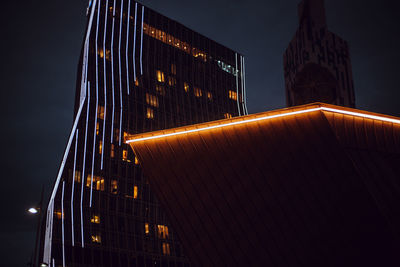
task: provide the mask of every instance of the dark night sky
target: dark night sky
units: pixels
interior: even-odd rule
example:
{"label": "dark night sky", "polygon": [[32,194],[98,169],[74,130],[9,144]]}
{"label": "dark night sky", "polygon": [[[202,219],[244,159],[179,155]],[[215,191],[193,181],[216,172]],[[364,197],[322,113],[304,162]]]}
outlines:
{"label": "dark night sky", "polygon": [[[77,65],[86,22],[86,0],[63,1],[59,0],[24,1],[5,1],[2,6],[1,25],[1,49],[2,53],[1,76],[2,95],[0,99],[3,117],[1,145],[5,150],[1,155],[2,180],[0,234],[1,266],[24,266],[28,261],[34,244],[35,218],[26,213],[26,209],[39,201],[41,184],[45,185],[48,194],[55,179],[72,123]],[[249,113],[285,107],[282,54],[297,29],[297,5],[300,0],[184,0],[147,0],[142,2],[151,8],[241,53],[246,56],[247,90]],[[398,87],[400,54],[400,13],[397,1],[384,0],[378,1],[352,0],[326,0],[328,28],[349,42],[352,60],[357,108],[400,116],[400,91]]]}

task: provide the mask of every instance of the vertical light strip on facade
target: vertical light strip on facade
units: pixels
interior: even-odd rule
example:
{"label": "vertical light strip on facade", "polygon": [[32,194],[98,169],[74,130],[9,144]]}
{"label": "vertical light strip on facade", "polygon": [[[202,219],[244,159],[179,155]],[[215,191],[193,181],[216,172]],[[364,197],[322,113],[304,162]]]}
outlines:
{"label": "vertical light strip on facade", "polygon": [[[235,75],[236,79],[236,98],[238,109],[238,113],[240,117],[241,115],[239,101],[240,101],[238,85],[239,81],[238,83],[238,75]],[[237,56],[238,56],[236,52],[235,54],[235,56],[236,72],[238,69],[238,63]]]}
{"label": "vertical light strip on facade", "polygon": [[245,100],[246,95],[245,92],[245,85],[244,68],[244,57],[242,56],[240,56],[241,60],[241,89],[242,95],[241,93],[242,98],[241,99],[241,103],[244,116],[248,114],[246,105]]}
{"label": "vertical light strip on facade", "polygon": [[127,94],[130,95],[130,89],[129,82],[130,84],[129,75],[129,62],[128,58],[129,44],[129,38],[130,20],[130,11],[131,1],[129,0],[128,3],[128,8],[127,25],[126,42],[126,71],[127,79],[126,77],[127,89]]}
{"label": "vertical light strip on facade", "polygon": [[107,27],[108,9],[108,0],[106,0],[105,19],[104,31],[103,40],[103,61],[104,67],[103,65],[104,79],[104,113],[103,122],[102,141],[102,145],[103,147],[101,153],[101,170],[103,170],[103,162],[105,147],[105,141],[104,143],[105,136],[106,130],[105,132],[107,113],[107,86],[106,65],[106,44],[105,46],[106,38]]}
{"label": "vertical light strip on facade", "polygon": [[88,81],[88,85],[87,90],[88,93],[87,98],[88,99],[87,104],[86,124],[85,127],[85,137],[83,159],[83,163],[81,181],[81,189],[80,208],[80,212],[81,232],[81,243],[82,249],[84,246],[84,240],[83,221],[83,202],[84,184],[85,178],[86,172],[85,174],[86,166],[85,168],[86,162],[86,157],[87,151],[86,153],[87,145],[88,126],[90,107],[90,92],[91,88],[90,85],[90,81]]}
{"label": "vertical light strip on facade", "polygon": [[136,41],[137,23],[137,8],[138,4],[136,2],[135,4],[135,10],[134,27],[134,32],[133,49],[133,66],[134,80],[135,82],[137,78],[136,75],[136,61],[135,57],[136,51]]}
{"label": "vertical light strip on facade", "polygon": [[63,181],[62,187],[61,204],[61,213],[62,231],[62,251],[63,267],[65,267],[65,248],[64,231],[64,197],[65,181]]}
{"label": "vertical light strip on facade", "polygon": [[93,183],[94,167],[95,161],[96,141],[96,136],[97,128],[96,130],[97,125],[98,101],[98,96],[99,94],[98,89],[99,79],[98,75],[99,71],[98,66],[98,56],[99,58],[98,51],[98,40],[99,22],[100,14],[101,0],[99,0],[98,7],[97,21],[96,36],[95,40],[96,60],[96,103],[95,116],[95,120],[93,130],[94,128],[93,135],[93,139],[92,160],[91,176],[90,191],[90,198],[89,207],[92,207],[92,201],[93,187]]}
{"label": "vertical light strip on facade", "polygon": [[246,88],[246,80],[245,76],[246,78],[245,65],[245,57],[243,57],[243,86],[244,84],[243,92],[244,96],[243,94],[243,99],[245,107],[245,111],[246,113],[244,114],[248,115],[247,103]]}
{"label": "vertical light strip on facade", "polygon": [[[70,151],[70,149],[77,126],[79,121],[86,97],[86,93],[87,69],[88,65],[89,45],[90,32],[91,30],[94,14],[96,4],[97,0],[94,0],[87,29],[85,41],[85,49],[82,66],[83,72],[81,84],[81,88],[80,103],[78,111],[76,116],[74,122],[63,158],[52,193],[50,198],[49,203],[47,210],[46,223],[46,227],[44,241],[43,262],[49,265],[51,264],[52,236],[53,222],[54,200],[60,181],[64,168],[67,157]],[[53,266],[54,264],[54,258],[53,260]]]}
{"label": "vertical light strip on facade", "polygon": [[111,133],[111,143],[113,143],[114,127],[115,106],[115,102],[114,81],[114,64],[113,60],[114,60],[113,54],[114,48],[114,34],[115,18],[115,14],[116,0],[114,0],[113,5],[113,12],[112,27],[111,46],[110,50],[111,52],[111,63],[112,83],[112,114]]}
{"label": "vertical light strip on facade", "polygon": [[71,199],[71,236],[72,246],[76,245],[75,244],[74,231],[74,209],[73,209],[75,184],[76,169],[76,165],[77,149],[78,141],[79,129],[76,130],[75,139],[75,151],[74,156],[73,175],[72,180]]}
{"label": "vertical light strip on facade", "polygon": [[143,34],[144,18],[144,6],[142,6],[142,10],[141,27],[141,47],[140,52],[141,50],[140,55],[140,65],[141,75],[143,75],[143,66],[142,62],[143,46]]}
{"label": "vertical light strip on facade", "polygon": [[51,243],[53,223],[53,219],[54,201],[58,188],[68,155],[70,151],[70,148],[72,144],[82,110],[84,104],[81,104],[78,110],[67,145],[59,171],[57,177],[56,181],[49,203],[47,215],[46,229],[44,247],[44,253],[43,260],[46,264],[50,262],[51,254]]}
{"label": "vertical light strip on facade", "polygon": [[124,1],[122,0],[121,3],[120,18],[120,22],[119,41],[119,75],[120,93],[120,115],[119,134],[119,146],[121,146],[121,141],[122,123],[123,104],[122,102],[122,84],[121,65],[121,46],[122,28],[123,9],[123,5]]}

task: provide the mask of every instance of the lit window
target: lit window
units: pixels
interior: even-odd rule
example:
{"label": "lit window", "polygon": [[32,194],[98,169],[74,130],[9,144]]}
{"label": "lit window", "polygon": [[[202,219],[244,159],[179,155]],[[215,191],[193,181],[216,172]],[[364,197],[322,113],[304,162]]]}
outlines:
{"label": "lit window", "polygon": [[[93,187],[95,190],[104,191],[104,178],[97,176],[93,176]],[[88,175],[87,178],[86,186],[88,187],[92,186],[91,185],[92,178],[91,175]]]}
{"label": "lit window", "polygon": [[117,194],[118,192],[118,181],[114,180],[111,180],[111,185],[110,192],[113,194]]}
{"label": "lit window", "polygon": [[202,95],[202,90],[198,88],[195,87],[194,89],[194,93],[196,97],[201,97]]}
{"label": "lit window", "polygon": [[224,115],[225,119],[227,119],[232,118],[232,114],[228,113],[225,113]]}
{"label": "lit window", "polygon": [[[193,56],[202,60],[205,62],[207,61],[207,56],[205,52],[203,52],[196,48],[191,48],[189,44],[180,40],[169,34],[167,34],[163,31],[155,28],[145,23],[143,25],[143,33],[161,41],[167,44],[183,51],[187,53],[188,54],[192,54]],[[172,73],[176,74],[176,73],[172,71]]]}
{"label": "lit window", "polygon": [[154,107],[158,107],[159,105],[158,98],[156,96],[146,93],[146,103]]}
{"label": "lit window", "polygon": [[[105,54],[106,60],[110,60],[111,51],[107,49],[106,50]],[[100,48],[98,52],[98,55],[101,57],[99,58],[104,58],[104,52],[102,48]]]}
{"label": "lit window", "polygon": [[164,243],[163,241],[162,246],[164,256],[165,255],[170,255],[170,245],[168,243]]}
{"label": "lit window", "polygon": [[104,57],[104,53],[103,49],[99,49],[98,53],[101,59],[102,58]]}
{"label": "lit window", "polygon": [[207,98],[210,100],[212,100],[212,93],[211,92],[207,92]]}
{"label": "lit window", "polygon": [[160,85],[157,84],[156,87],[157,94],[158,93],[161,95],[165,95],[165,91],[164,86]]}
{"label": "lit window", "polygon": [[123,161],[127,161],[128,159],[128,151],[127,150],[123,150],[122,153],[122,159]]}
{"label": "lit window", "polygon": [[185,82],[184,83],[184,88],[185,92],[188,92],[189,90],[189,84]]}
{"label": "lit window", "polygon": [[98,106],[98,118],[102,120],[104,120],[104,106]]}
{"label": "lit window", "polygon": [[135,164],[138,165],[139,163],[139,161],[137,157],[135,155]]}
{"label": "lit window", "polygon": [[111,158],[114,158],[115,156],[115,148],[114,144],[111,144],[111,150],[110,154]]}
{"label": "lit window", "polygon": [[138,186],[134,186],[133,198],[136,199],[138,198]]}
{"label": "lit window", "polygon": [[99,122],[97,122],[96,125],[96,135],[99,135]]}
{"label": "lit window", "polygon": [[81,181],[81,172],[79,171],[75,171],[75,177],[74,178],[75,182],[76,182],[80,183]]}
{"label": "lit window", "polygon": [[168,84],[169,86],[173,86],[176,85],[176,78],[169,76],[168,79]]}
{"label": "lit window", "polygon": [[145,223],[145,234],[148,235],[149,233],[149,224],[147,223]]}
{"label": "lit window", "polygon": [[62,212],[60,211],[55,211],[54,214],[57,219],[62,219],[64,217]]}
{"label": "lit window", "polygon": [[91,238],[93,243],[96,243],[101,244],[101,236],[99,235],[92,235]]}
{"label": "lit window", "polygon": [[237,100],[237,93],[233,91],[229,90],[229,98],[233,100]]}
{"label": "lit window", "polygon": [[154,112],[152,108],[147,108],[146,118],[151,119],[155,118],[154,117]]}
{"label": "lit window", "polygon": [[165,82],[165,80],[164,73],[162,71],[158,70],[157,71],[157,81],[160,82]]}
{"label": "lit window", "polygon": [[176,66],[177,65],[173,64],[171,66],[171,73],[175,75],[176,75]]}
{"label": "lit window", "polygon": [[103,153],[102,152],[103,146],[102,147],[102,142],[100,139],[99,144],[99,154]]}
{"label": "lit window", "polygon": [[157,225],[157,230],[158,238],[162,238],[164,239],[168,238],[169,234],[168,231],[168,227],[163,225]]}
{"label": "lit window", "polygon": [[100,223],[100,217],[97,215],[93,215],[91,219],[91,223],[98,224]]}

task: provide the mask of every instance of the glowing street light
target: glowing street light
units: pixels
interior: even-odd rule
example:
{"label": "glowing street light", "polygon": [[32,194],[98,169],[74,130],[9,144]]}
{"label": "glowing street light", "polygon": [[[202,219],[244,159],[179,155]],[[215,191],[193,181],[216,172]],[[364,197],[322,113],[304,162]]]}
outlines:
{"label": "glowing street light", "polygon": [[31,208],[27,211],[32,214],[37,214],[39,211],[39,209],[37,208]]}

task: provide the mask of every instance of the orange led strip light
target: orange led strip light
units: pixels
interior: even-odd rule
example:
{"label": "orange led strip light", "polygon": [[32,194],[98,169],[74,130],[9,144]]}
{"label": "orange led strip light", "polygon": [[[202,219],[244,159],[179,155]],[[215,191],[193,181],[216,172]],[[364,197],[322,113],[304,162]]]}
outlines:
{"label": "orange led strip light", "polygon": [[211,126],[207,126],[200,128],[185,130],[169,133],[150,136],[140,138],[136,138],[126,141],[127,144],[131,143],[144,141],[174,136],[203,131],[220,128],[258,121],[266,120],[283,117],[290,116],[307,113],[318,111],[325,111],[343,114],[346,115],[354,116],[387,122],[396,124],[400,124],[400,119],[396,119],[375,115],[365,114],[358,112],[349,111],[333,108],[324,107],[320,107],[303,110],[290,112],[282,114],[270,115],[265,116],[257,118],[249,119],[220,124]]}

